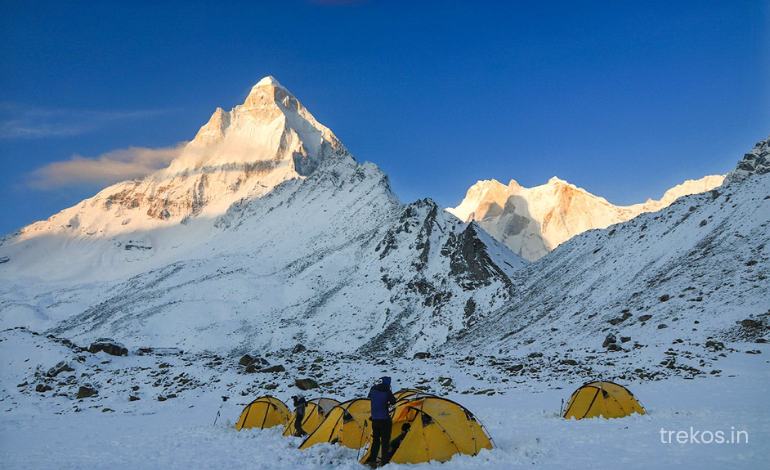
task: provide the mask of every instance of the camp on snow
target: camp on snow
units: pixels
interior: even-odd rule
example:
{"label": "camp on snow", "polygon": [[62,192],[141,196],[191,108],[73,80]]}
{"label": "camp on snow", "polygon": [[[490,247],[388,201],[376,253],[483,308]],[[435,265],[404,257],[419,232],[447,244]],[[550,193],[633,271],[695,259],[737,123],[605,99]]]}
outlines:
{"label": "camp on snow", "polygon": [[[456,454],[477,455],[481,449],[493,449],[493,441],[481,424],[470,411],[457,403],[447,399],[429,395],[425,395],[413,400],[403,399],[398,402],[393,413],[393,423],[391,433],[391,452],[390,463],[419,463],[433,461],[446,462]],[[368,461],[371,447],[371,435],[369,435],[361,463]]]}
{"label": "camp on snow", "polygon": [[298,448],[305,449],[317,444],[326,443],[339,444],[349,448],[360,449],[371,432],[370,414],[371,410],[369,399],[357,398],[337,405],[329,412],[326,418],[305,440]]}
{"label": "camp on snow", "polygon": [[645,409],[628,389],[615,383],[606,381],[595,381],[584,384],[573,393],[564,412],[564,418],[580,419],[597,417],[612,418],[618,418],[628,416],[634,413],[645,414]]}
{"label": "camp on snow", "polygon": [[[306,434],[310,434],[318,428],[332,409],[340,403],[336,399],[322,397],[312,399],[307,402],[304,417],[301,424],[301,428]],[[285,436],[293,436],[295,431],[294,424],[296,417],[296,412],[293,412],[287,424],[283,434]]]}
{"label": "camp on snow", "polygon": [[243,410],[235,426],[237,430],[254,428],[263,429],[279,426],[284,426],[289,422],[290,412],[288,408],[281,400],[271,396],[262,396],[249,403]]}

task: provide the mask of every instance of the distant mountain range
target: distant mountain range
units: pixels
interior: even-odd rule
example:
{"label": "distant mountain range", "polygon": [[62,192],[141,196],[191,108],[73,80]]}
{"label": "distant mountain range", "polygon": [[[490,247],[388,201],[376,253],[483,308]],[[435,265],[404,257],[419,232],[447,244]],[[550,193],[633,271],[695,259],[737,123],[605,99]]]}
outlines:
{"label": "distant mountain range", "polygon": [[626,206],[617,206],[598,196],[556,177],[551,178],[546,184],[529,188],[523,187],[514,180],[510,181],[507,186],[494,179],[479,181],[469,188],[464,199],[457,207],[447,210],[465,222],[476,221],[495,238],[505,244],[515,253],[531,261],[541,258],[561,244],[573,237],[588,230],[607,227],[611,225],[629,220],[645,212],[654,212],[666,207],[682,196],[706,192],[722,184],[725,176],[711,175],[697,180],[688,180],[670,189],[658,200],[649,199],[643,203]]}

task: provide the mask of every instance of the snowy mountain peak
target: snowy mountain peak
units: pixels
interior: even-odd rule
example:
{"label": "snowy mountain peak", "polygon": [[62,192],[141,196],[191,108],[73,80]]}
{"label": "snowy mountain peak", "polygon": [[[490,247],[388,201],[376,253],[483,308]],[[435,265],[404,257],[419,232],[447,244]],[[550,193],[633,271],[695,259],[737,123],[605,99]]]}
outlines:
{"label": "snowy mountain peak", "polygon": [[330,129],[318,122],[299,100],[269,75],[259,81],[251,90],[244,102],[228,111],[218,107],[189,143],[185,145],[167,167],[140,180],[123,182],[104,189],[97,195],[42,222],[36,223],[22,230],[22,238],[56,233],[71,236],[108,237],[188,222],[191,217],[205,216],[213,219],[223,214],[237,201],[261,197],[286,180],[308,177],[325,159],[353,159],[343,145]]}
{"label": "snowy mountain peak", "polygon": [[272,87],[282,87],[282,86],[275,77],[274,77],[270,75],[264,77],[260,80],[257,83],[254,87],[263,87],[267,86]]}
{"label": "snowy mountain peak", "polygon": [[567,185],[570,184],[566,181],[561,179],[556,176],[552,176],[548,181],[548,184],[553,185]]}

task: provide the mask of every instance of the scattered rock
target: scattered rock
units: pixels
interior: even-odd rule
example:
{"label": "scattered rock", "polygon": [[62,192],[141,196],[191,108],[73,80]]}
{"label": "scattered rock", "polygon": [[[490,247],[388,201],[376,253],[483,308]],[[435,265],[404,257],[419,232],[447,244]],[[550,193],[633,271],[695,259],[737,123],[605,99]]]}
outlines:
{"label": "scattered rock", "polygon": [[286,368],[282,365],[276,365],[257,370],[257,372],[264,373],[274,373],[285,372]]}
{"label": "scattered rock", "polygon": [[53,389],[50,385],[41,383],[36,385],[35,391],[41,393],[52,390]]}
{"label": "scattered rock", "polygon": [[566,365],[575,366],[578,364],[576,360],[572,359],[564,359],[560,361],[560,363]]}
{"label": "scattered rock", "polygon": [[621,351],[622,349],[618,344],[614,343],[611,343],[606,346],[606,347],[608,351]]}
{"label": "scattered rock", "polygon": [[660,302],[667,302],[669,299],[670,301],[670,295],[666,294],[663,295],[659,297],[659,299]]}
{"label": "scattered rock", "polygon": [[652,317],[653,316],[649,314],[645,314],[638,317],[638,318],[640,322],[644,322],[649,321]]}
{"label": "scattered rock", "polygon": [[414,354],[413,359],[427,359],[431,357],[431,354],[428,352],[418,352]]}
{"label": "scattered rock", "polygon": [[91,386],[85,385],[87,386],[80,386],[76,396],[77,399],[87,398],[98,395],[98,390],[97,390]]}
{"label": "scattered rock", "polygon": [[302,390],[308,390],[318,388],[318,383],[314,380],[310,378],[303,378],[301,379],[295,379],[295,386]]}
{"label": "scattered rock", "polygon": [[160,394],[157,398],[157,401],[162,402],[166,401],[168,399],[165,396],[161,395]]}
{"label": "scattered rock", "polygon": [[305,351],[306,351],[306,347],[302,344],[296,344],[292,350],[292,353],[295,354],[301,353]]}
{"label": "scattered rock", "polygon": [[605,338],[602,344],[602,347],[607,348],[608,348],[610,344],[614,344],[617,342],[616,338],[613,334],[609,333]]}
{"label": "scattered rock", "polygon": [[613,325],[617,325],[623,322],[632,316],[632,315],[628,309],[627,309],[623,311],[621,316],[619,317],[608,320],[609,323]]}
{"label": "scattered rock", "polygon": [[631,337],[625,336],[621,336],[620,339],[621,343],[625,343],[630,341],[631,339]]}
{"label": "scattered rock", "polygon": [[538,358],[543,356],[543,353],[539,352],[535,352],[528,354],[527,358]]}
{"label": "scattered rock", "polygon": [[662,323],[657,326],[657,329],[664,329],[668,327],[669,326],[663,323]]}
{"label": "scattered rock", "polygon": [[129,401],[136,401],[140,400],[139,396],[131,395],[129,397]]}

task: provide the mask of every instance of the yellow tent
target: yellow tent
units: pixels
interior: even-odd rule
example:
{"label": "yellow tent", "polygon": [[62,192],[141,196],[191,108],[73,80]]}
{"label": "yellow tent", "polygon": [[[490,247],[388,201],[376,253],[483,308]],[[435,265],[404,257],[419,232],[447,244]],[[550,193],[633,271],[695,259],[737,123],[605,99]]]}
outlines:
{"label": "yellow tent", "polygon": [[[393,425],[391,434],[390,463],[417,463],[433,461],[445,462],[457,454],[476,455],[480,450],[493,448],[493,443],[480,422],[475,418],[473,414],[462,406],[450,400],[433,396],[427,396],[409,401],[402,401],[397,404],[393,414]],[[371,447],[371,435],[361,462],[364,463],[368,460]]]}
{"label": "yellow tent", "polygon": [[[312,433],[324,420],[327,414],[336,406],[340,404],[337,400],[329,398],[316,398],[308,401],[305,411],[305,415],[302,421],[301,427],[306,434]],[[295,432],[295,419],[296,413],[292,413],[283,434],[285,436],[293,436]]]}
{"label": "yellow tent", "polygon": [[322,423],[304,441],[299,448],[304,449],[320,443],[334,443],[358,450],[367,439],[371,431],[370,416],[371,412],[369,400],[360,398],[348,401],[334,407],[328,414]]}
{"label": "yellow tent", "polygon": [[244,408],[235,426],[237,430],[253,428],[263,429],[286,424],[289,418],[290,413],[287,406],[280,400],[271,396],[264,396],[256,399]]}
{"label": "yellow tent", "polygon": [[564,412],[564,417],[578,419],[598,417],[611,418],[625,417],[634,413],[645,414],[645,410],[629,390],[622,386],[612,382],[598,381],[584,384],[573,393]]}
{"label": "yellow tent", "polygon": [[394,393],[394,397],[395,397],[397,401],[414,395],[426,393],[422,391],[417,389],[404,388]]}

